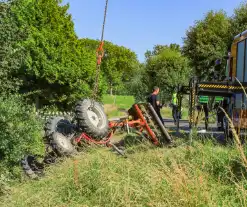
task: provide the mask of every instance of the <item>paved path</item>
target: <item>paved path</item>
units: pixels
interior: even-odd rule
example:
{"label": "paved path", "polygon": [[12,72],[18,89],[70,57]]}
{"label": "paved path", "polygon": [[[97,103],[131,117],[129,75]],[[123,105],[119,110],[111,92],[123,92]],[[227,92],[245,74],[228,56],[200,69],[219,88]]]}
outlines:
{"label": "paved path", "polygon": [[[164,118],[165,126],[170,129],[175,130],[176,128],[176,126],[174,124],[173,119],[169,118]],[[190,130],[189,128],[189,124],[188,120],[180,120],[179,125],[180,125],[180,129],[184,131],[188,131]],[[218,130],[216,123],[212,123],[214,124],[209,124],[208,131],[209,132],[217,132]],[[205,130],[205,125],[202,121],[198,126],[198,131],[202,131]]]}
{"label": "paved path", "polygon": [[[221,143],[225,143],[225,141],[224,132],[218,130],[217,125],[216,123],[210,124],[209,125],[208,130],[205,130],[205,125],[202,121],[202,123],[200,123],[197,129],[197,135],[203,138],[214,138],[220,142]],[[173,119],[168,118],[164,118],[165,125],[168,130],[174,132],[170,132],[170,133],[178,136],[179,137],[181,137],[188,136],[190,132],[188,120],[180,120],[180,130],[178,135],[176,132],[176,127],[174,124]]]}
{"label": "paved path", "polygon": [[[198,129],[198,133],[210,134],[214,133],[219,134],[223,134],[223,132],[222,131],[218,131],[216,123],[212,124],[209,124],[208,130],[206,132],[205,130],[205,126],[203,122],[199,124]],[[168,129],[170,131],[176,131],[176,126],[175,126],[172,118],[164,118],[165,125]],[[188,120],[180,120],[180,130],[184,132],[182,133],[190,133],[189,124]],[[110,121],[115,121],[125,117],[119,117],[117,118],[112,118],[108,120]]]}

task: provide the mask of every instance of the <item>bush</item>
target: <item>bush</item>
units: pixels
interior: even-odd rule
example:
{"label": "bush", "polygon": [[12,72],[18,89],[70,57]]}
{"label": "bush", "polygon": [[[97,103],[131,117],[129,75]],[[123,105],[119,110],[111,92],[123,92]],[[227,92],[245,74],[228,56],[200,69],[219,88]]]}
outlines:
{"label": "bush", "polygon": [[11,96],[9,97],[0,97],[0,123],[1,127],[0,134],[0,160],[2,169],[4,165],[5,171],[1,170],[1,174],[6,174],[6,170],[9,174],[17,178],[20,174],[20,169],[18,165],[25,154],[44,154],[44,147],[42,137],[42,123],[36,116],[30,105],[26,105],[22,98],[18,96]]}

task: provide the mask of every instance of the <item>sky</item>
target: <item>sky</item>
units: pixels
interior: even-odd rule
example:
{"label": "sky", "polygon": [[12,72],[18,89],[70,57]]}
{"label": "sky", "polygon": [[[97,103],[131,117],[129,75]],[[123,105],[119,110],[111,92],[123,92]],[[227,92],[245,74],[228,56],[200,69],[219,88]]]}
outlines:
{"label": "sky", "polygon": [[[165,44],[176,43],[182,45],[183,42],[182,37],[184,37],[188,28],[194,24],[195,20],[199,20],[202,19],[207,11],[212,10],[218,10],[223,9],[230,16],[233,14],[234,8],[238,7],[243,0],[157,0],[108,0],[108,9],[106,21],[104,39],[118,45],[126,47],[130,49],[136,53],[140,61],[144,62],[144,53],[148,50],[152,50],[153,46],[157,44]],[[102,27],[105,3],[105,0],[64,0],[64,3],[69,3],[70,5],[69,12],[72,16],[75,26],[75,30],[79,38],[83,38],[100,39]]]}

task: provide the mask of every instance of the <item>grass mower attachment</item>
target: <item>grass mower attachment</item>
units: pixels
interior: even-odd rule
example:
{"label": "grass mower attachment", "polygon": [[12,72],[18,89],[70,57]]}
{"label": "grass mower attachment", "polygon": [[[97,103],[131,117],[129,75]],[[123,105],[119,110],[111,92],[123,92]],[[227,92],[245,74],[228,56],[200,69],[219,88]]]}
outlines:
{"label": "grass mower attachment", "polygon": [[[152,106],[148,103],[142,103],[134,104],[128,111],[129,116],[123,119],[116,121],[108,121],[103,108],[100,104],[96,102],[92,105],[89,99],[85,99],[78,102],[75,107],[75,114],[73,120],[68,120],[63,117],[51,117],[46,123],[44,128],[46,137],[45,138],[45,142],[50,150],[47,150],[43,163],[48,164],[47,159],[48,155],[54,155],[54,160],[50,163],[54,163],[56,158],[59,157],[71,156],[84,147],[92,144],[101,145],[111,148],[119,153],[124,156],[124,152],[115,145],[111,140],[115,132],[119,130],[123,130],[129,133],[130,129],[139,135],[151,141],[155,146],[171,145],[172,140],[167,130],[162,123]],[[28,176],[32,178],[36,175],[40,175],[44,167],[37,169],[33,167],[29,167],[29,163],[25,157],[22,164],[24,170]],[[35,163],[35,158],[34,156],[30,162]],[[50,160],[51,156],[49,156]]]}

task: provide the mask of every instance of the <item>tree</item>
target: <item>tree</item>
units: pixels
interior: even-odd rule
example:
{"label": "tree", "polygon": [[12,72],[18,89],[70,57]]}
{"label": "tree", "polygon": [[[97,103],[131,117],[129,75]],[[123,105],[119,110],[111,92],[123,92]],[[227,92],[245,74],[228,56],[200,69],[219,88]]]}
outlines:
{"label": "tree", "polygon": [[232,41],[233,37],[246,30],[247,26],[247,3],[242,3],[241,5],[234,10],[234,14],[231,18],[231,34],[232,36],[230,44]]}
{"label": "tree", "polygon": [[[107,81],[105,82],[111,95],[114,89],[117,94],[123,93],[126,89],[126,84],[130,81],[138,67],[139,63],[137,57],[135,53],[129,49],[122,46],[119,46],[107,41],[104,41],[104,56],[102,60],[101,68],[103,76],[101,78],[102,81]],[[80,42],[82,46],[86,48],[90,51],[95,53],[96,50],[100,42],[97,40],[85,39],[81,39]]]}
{"label": "tree", "polygon": [[168,45],[170,46],[166,45],[159,45],[159,44],[154,46],[152,51],[147,50],[145,54],[146,59],[148,59],[152,56],[160,54],[162,51],[168,48],[175,50],[179,52],[181,51],[180,45],[172,43],[173,44]]}
{"label": "tree", "polygon": [[[147,60],[146,65],[146,71],[149,78],[148,82],[149,90],[150,91],[153,86],[156,85],[161,88],[161,92],[163,93],[163,97],[166,101],[170,98],[169,96],[173,91],[175,87],[179,84],[187,84],[188,82],[189,77],[191,73],[191,70],[189,66],[189,62],[187,58],[185,57],[175,48],[165,47],[158,55],[154,55]],[[156,49],[154,46],[154,50]]]}
{"label": "tree", "polygon": [[[214,70],[215,60],[220,59],[226,54],[227,54],[227,50],[229,45],[229,39],[231,35],[230,32],[230,22],[225,12],[221,11],[216,12],[211,11],[206,14],[205,19],[196,22],[194,26],[189,28],[184,39],[183,54],[190,59],[191,67],[193,68],[196,75],[202,78],[206,78],[210,80],[212,78],[212,74]],[[220,73],[224,71],[223,64],[220,69]]]}
{"label": "tree", "polygon": [[136,71],[132,78],[127,85],[128,86],[129,94],[129,95],[133,95],[135,97],[135,101],[138,102],[145,102],[146,100],[146,96],[150,93],[148,84],[149,80],[147,72],[144,64],[139,64],[139,66]]}
{"label": "tree", "polygon": [[4,94],[18,91],[18,89],[22,83],[21,79],[17,75],[17,73],[22,64],[24,57],[24,53],[22,47],[17,43],[25,38],[26,32],[18,27],[17,23],[16,23],[14,14],[11,7],[14,3],[9,1],[7,2],[0,2],[0,91],[1,95]]}
{"label": "tree", "polygon": [[74,29],[74,25],[71,16],[67,12],[69,7],[68,4],[63,6],[60,4],[62,0],[42,0],[38,1],[34,0],[18,0],[19,4],[14,6],[13,10],[18,18],[17,19],[20,29],[27,25],[28,37],[20,43],[25,50],[25,60],[24,64],[19,71],[19,75],[25,76],[24,84],[22,88],[21,87],[23,93],[32,92],[38,92],[34,95],[30,96],[31,100],[35,99],[38,108],[42,106],[42,104],[56,104],[60,107],[65,108],[73,103],[78,99],[87,96],[91,93],[93,69],[95,65],[95,55],[84,48],[81,45],[78,41]]}

